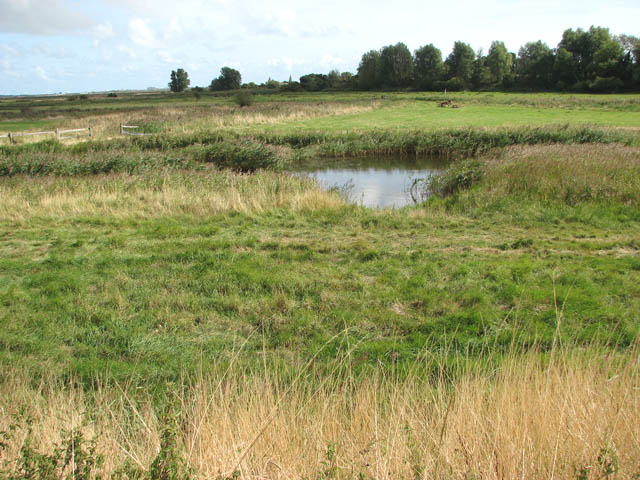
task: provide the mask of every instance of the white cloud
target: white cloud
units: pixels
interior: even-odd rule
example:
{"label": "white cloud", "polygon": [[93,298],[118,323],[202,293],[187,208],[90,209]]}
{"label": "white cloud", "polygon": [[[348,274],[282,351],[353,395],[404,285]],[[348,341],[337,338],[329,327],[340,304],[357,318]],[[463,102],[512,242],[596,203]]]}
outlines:
{"label": "white cloud", "polygon": [[49,81],[50,79],[46,71],[40,66],[38,66],[34,68],[34,70],[35,74],[41,79],[45,81]]}
{"label": "white cloud", "polygon": [[19,55],[19,53],[18,49],[7,44],[0,44],[0,49],[5,55],[14,57]]}
{"label": "white cloud", "polygon": [[115,48],[117,52],[128,56],[130,59],[135,60],[138,58],[137,52],[132,48],[129,46],[125,44],[118,44]]}
{"label": "white cloud", "polygon": [[157,52],[157,54],[161,61],[167,64],[172,64],[179,63],[179,60],[178,60],[171,55],[166,51],[165,50],[161,50]]}
{"label": "white cloud", "polygon": [[284,67],[285,70],[290,71],[297,67],[307,66],[311,64],[308,60],[304,59],[287,57],[283,57],[273,58],[267,61],[267,65],[271,67]]}
{"label": "white cloud", "polygon": [[115,33],[112,25],[109,21],[101,24],[95,25],[92,31],[93,37],[98,40],[106,40],[115,36]]}
{"label": "white cloud", "polygon": [[324,53],[320,61],[320,65],[326,68],[330,68],[343,67],[349,63],[340,57],[336,57],[328,53]]}
{"label": "white cloud", "polygon": [[157,48],[161,46],[152,29],[147,24],[145,20],[138,18],[134,18],[129,21],[128,28],[128,35],[130,40],[135,44],[141,47],[148,48]]}
{"label": "white cloud", "polygon": [[45,35],[50,35],[72,33],[90,27],[93,21],[82,13],[69,9],[63,0],[0,0],[0,33],[25,33]]}

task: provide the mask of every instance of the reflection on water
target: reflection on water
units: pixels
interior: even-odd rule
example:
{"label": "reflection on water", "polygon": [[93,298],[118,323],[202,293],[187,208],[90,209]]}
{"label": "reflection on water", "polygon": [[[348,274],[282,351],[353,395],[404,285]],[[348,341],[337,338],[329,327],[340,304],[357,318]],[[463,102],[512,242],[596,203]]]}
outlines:
{"label": "reflection on water", "polygon": [[377,156],[357,159],[323,159],[318,163],[300,166],[293,170],[295,174],[306,175],[316,179],[322,187],[338,189],[347,195],[351,201],[372,208],[402,207],[413,203],[410,191],[414,179],[428,177],[445,168],[445,164],[441,159],[406,157],[381,157]]}

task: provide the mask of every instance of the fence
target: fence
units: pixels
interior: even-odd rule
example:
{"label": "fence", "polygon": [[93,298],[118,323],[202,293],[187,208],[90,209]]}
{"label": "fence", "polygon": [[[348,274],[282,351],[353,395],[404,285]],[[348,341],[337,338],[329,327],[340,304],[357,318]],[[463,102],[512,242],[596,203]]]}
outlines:
{"label": "fence", "polygon": [[[56,139],[61,140],[70,138],[91,137],[93,136],[93,130],[91,126],[86,128],[64,130],[56,129],[52,131],[32,132],[20,132],[4,134],[0,134],[0,139],[4,138],[8,138],[10,144],[18,143],[16,141],[16,137],[23,137],[45,135],[54,135]],[[77,134],[75,135],[68,135],[70,134]]]}
{"label": "fence", "polygon": [[138,126],[134,126],[121,124],[120,127],[120,134],[122,135],[135,136],[149,136],[154,134],[149,133],[145,133],[137,132],[130,131],[130,129],[137,129],[140,127]]}

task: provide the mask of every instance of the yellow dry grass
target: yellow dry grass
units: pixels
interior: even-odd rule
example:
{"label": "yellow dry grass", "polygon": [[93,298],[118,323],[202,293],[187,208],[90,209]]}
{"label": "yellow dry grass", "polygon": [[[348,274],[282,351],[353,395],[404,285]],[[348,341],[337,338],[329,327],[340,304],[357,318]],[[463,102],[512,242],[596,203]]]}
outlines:
{"label": "yellow dry grass", "polygon": [[247,212],[259,212],[276,208],[284,208],[294,211],[333,208],[343,205],[343,201],[335,195],[324,191],[311,180],[295,177],[282,173],[262,172],[258,175],[232,173],[228,171],[200,173],[182,173],[173,171],[165,174],[133,175],[103,175],[81,178],[58,178],[54,177],[30,178],[25,182],[18,178],[0,185],[0,220],[19,222],[35,217],[62,218],[77,216],[108,216],[112,218],[156,218],[171,215],[207,216],[226,211]]}
{"label": "yellow dry grass", "polygon": [[[544,367],[538,354],[511,357],[493,372],[466,372],[452,380],[444,377],[428,382],[414,374],[402,381],[380,374],[357,380],[349,376],[306,379],[285,385],[274,374],[230,374],[223,378],[201,378],[193,386],[175,390],[178,413],[173,421],[178,432],[177,449],[199,478],[224,478],[236,471],[245,479],[287,478],[464,479],[571,479],[581,473],[590,479],[607,479],[607,468],[616,470],[608,478],[633,479],[640,473],[640,390],[637,354],[629,354],[624,362],[614,361],[610,354],[582,354],[576,352],[553,356]],[[103,471],[108,474],[127,460],[147,469],[159,449],[160,433],[165,426],[149,401],[134,402],[125,388],[96,389],[89,392],[62,386],[34,388],[25,386],[24,378],[6,376],[0,388],[1,430],[7,430],[11,414],[23,407],[32,415],[36,447],[45,452],[53,446],[63,429],[80,429],[99,438],[99,450],[108,457]],[[4,460],[15,460],[22,436],[6,452]]]}
{"label": "yellow dry grass", "polygon": [[351,104],[325,102],[321,103],[264,103],[242,108],[228,105],[217,105],[204,108],[196,104],[193,108],[167,106],[135,112],[121,112],[90,116],[79,119],[70,120],[63,122],[71,128],[83,128],[91,125],[97,139],[119,136],[120,124],[131,124],[148,123],[161,124],[163,131],[170,133],[190,133],[195,131],[208,130],[226,127],[245,127],[255,125],[277,124],[289,121],[302,120],[327,116],[340,116],[367,112],[379,106],[379,102],[371,102]]}
{"label": "yellow dry grass", "polygon": [[488,194],[499,196],[517,193],[534,195],[543,200],[563,200],[569,202],[594,199],[601,200],[619,200],[632,204],[640,204],[640,148],[614,144],[556,145],[522,145],[509,147],[498,153],[496,159],[490,160],[486,180]]}

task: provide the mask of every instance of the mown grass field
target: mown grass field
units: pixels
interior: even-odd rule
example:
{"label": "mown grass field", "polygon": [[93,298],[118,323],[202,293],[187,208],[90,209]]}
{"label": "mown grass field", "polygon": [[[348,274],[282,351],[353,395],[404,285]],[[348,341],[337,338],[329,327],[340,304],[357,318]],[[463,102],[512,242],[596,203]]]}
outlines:
{"label": "mown grass field", "polygon": [[[228,97],[117,98],[106,113],[109,99],[87,100],[65,116],[60,111],[75,102],[46,99],[26,117],[0,122],[61,122],[61,127],[93,122],[98,137],[89,143],[32,143],[0,148],[0,433],[0,472],[9,478],[72,478],[79,475],[131,478],[271,478],[635,478],[640,472],[638,337],[640,330],[640,132],[637,96],[455,94],[460,109],[438,108],[437,94],[374,94],[258,96],[254,106],[240,110]],[[307,180],[285,173],[291,162],[370,153],[437,154],[448,157],[452,165],[439,182],[420,186],[438,192],[423,204],[396,210],[372,210],[355,205]],[[117,139],[118,124],[135,118],[160,134],[136,139]],[[9,117],[18,105],[4,99],[0,104]]]}

